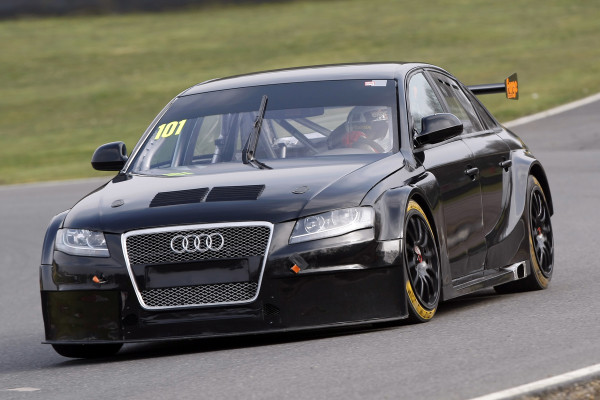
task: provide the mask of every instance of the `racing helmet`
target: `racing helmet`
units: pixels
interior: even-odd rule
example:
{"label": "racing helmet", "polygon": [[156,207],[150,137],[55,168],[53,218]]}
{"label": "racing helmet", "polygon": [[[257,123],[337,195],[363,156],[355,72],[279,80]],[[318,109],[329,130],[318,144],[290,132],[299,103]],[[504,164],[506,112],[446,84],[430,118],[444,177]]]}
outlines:
{"label": "racing helmet", "polygon": [[347,132],[363,132],[368,139],[375,140],[384,138],[388,132],[390,119],[391,119],[389,108],[384,106],[355,106],[350,112],[347,117],[346,126]]}

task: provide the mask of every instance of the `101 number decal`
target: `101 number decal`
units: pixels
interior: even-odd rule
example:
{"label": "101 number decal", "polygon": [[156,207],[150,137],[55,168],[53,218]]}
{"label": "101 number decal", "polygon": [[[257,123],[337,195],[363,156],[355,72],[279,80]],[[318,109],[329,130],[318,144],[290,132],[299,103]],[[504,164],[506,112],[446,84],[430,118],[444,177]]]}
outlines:
{"label": "101 number decal", "polygon": [[180,135],[181,131],[187,120],[186,119],[179,121],[173,121],[167,124],[163,124],[159,126],[155,137],[155,141],[161,138],[166,138],[172,135]]}

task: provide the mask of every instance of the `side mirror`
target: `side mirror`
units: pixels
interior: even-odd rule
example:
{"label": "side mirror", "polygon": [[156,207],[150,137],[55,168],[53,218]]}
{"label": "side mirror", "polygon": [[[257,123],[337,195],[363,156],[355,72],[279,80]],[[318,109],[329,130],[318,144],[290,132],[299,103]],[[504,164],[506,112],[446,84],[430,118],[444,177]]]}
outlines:
{"label": "side mirror", "polygon": [[422,118],[422,131],[418,134],[415,135],[414,140],[418,146],[430,143],[436,143],[461,134],[463,130],[463,124],[455,115],[448,113],[439,113]]}
{"label": "side mirror", "polygon": [[114,142],[105,144],[96,149],[92,157],[91,163],[93,168],[100,171],[120,171],[124,166],[128,158],[126,146],[123,142]]}

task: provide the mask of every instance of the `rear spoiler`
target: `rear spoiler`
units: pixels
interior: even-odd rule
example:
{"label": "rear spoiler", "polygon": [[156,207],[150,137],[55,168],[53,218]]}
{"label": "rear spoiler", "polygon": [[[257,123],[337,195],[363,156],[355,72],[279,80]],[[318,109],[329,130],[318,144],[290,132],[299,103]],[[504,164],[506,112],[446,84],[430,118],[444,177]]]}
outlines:
{"label": "rear spoiler", "polygon": [[519,96],[518,89],[518,84],[517,73],[515,73],[510,76],[506,78],[504,82],[495,84],[487,84],[467,86],[473,94],[477,95],[497,93],[506,93],[506,97],[509,99],[518,100]]}

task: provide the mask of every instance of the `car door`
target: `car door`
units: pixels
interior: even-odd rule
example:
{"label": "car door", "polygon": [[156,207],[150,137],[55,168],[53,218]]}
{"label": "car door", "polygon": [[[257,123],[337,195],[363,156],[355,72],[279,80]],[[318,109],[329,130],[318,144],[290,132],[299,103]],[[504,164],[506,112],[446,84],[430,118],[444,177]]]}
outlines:
{"label": "car door", "polygon": [[[507,187],[510,183],[510,176],[508,172],[511,166],[510,153],[509,147],[494,131],[495,124],[491,118],[479,118],[479,114],[486,111],[478,107],[479,113],[475,109],[478,104],[473,104],[463,87],[455,80],[448,76],[437,72],[430,73],[441,90],[451,112],[459,117],[465,125],[465,130],[462,135],[462,140],[469,148],[473,155],[471,165],[479,170],[478,177],[481,188],[482,216],[483,220],[483,230],[488,248],[494,244],[498,224],[504,211],[508,206],[508,196],[503,195],[509,192]],[[487,265],[485,266],[495,268],[503,266]]]}
{"label": "car door", "polygon": [[[471,166],[473,155],[469,147],[457,136],[438,143],[424,145],[414,149],[415,158],[430,172],[435,176],[440,188],[440,200],[444,215],[444,231],[447,243],[447,250],[453,279],[468,275],[481,270],[485,256],[485,244],[483,233],[480,186],[479,181],[466,173]],[[409,116],[409,128],[414,133],[421,132],[421,119],[429,115],[447,111],[423,70],[410,75],[407,86],[407,101]]]}

